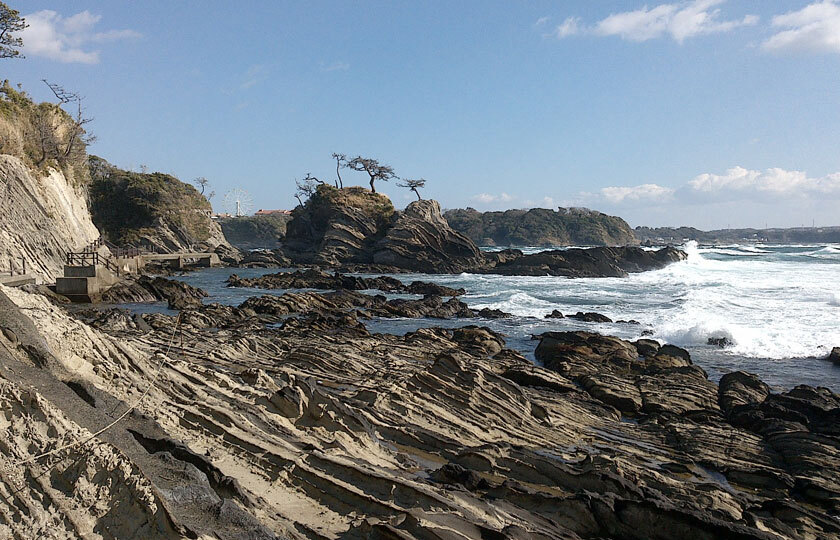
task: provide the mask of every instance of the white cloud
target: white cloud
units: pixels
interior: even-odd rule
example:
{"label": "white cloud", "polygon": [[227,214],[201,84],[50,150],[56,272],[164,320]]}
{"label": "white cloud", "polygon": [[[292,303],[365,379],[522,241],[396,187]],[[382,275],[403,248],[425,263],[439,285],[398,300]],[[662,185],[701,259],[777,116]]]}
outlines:
{"label": "white cloud", "polygon": [[614,204],[621,204],[627,202],[652,201],[660,201],[670,199],[674,193],[674,189],[653,184],[644,184],[632,187],[620,186],[614,186],[602,188],[599,195],[608,202]]}
{"label": "white cloud", "polygon": [[745,196],[755,198],[775,198],[840,196],[840,173],[830,174],[822,177],[812,178],[802,171],[789,171],[779,168],[771,168],[764,171],[750,170],[740,167],[733,167],[721,175],[707,173],[697,176],[687,184],[688,189],[695,194],[735,196]]}
{"label": "white cloud", "polygon": [[497,202],[509,202],[513,200],[512,196],[504,192],[498,195],[486,193],[481,193],[470,198],[473,200],[482,203],[487,204]]}
{"label": "white cloud", "polygon": [[581,26],[579,18],[569,17],[555,30],[556,37],[563,38],[584,33],[602,36],[617,36],[629,41],[639,42],[669,36],[680,44],[686,39],[700,35],[727,32],[741,26],[754,25],[759,21],[756,15],[748,15],[739,20],[721,20],[721,10],[715,6],[722,4],[727,0],[694,0],[689,2],[662,4],[649,8],[645,6],[638,10],[615,13],[601,20],[591,27]]}
{"label": "white cloud", "polygon": [[549,21],[550,18],[546,16],[542,17],[540,17],[534,24],[535,27],[539,27],[545,24]]}
{"label": "white cloud", "polygon": [[840,53],[840,8],[835,0],[826,0],[810,4],[800,10],[773,17],[772,25],[777,28],[782,29],[761,44],[765,50],[774,51],[790,51],[831,52]]}
{"label": "white cloud", "polygon": [[134,39],[142,36],[134,30],[113,30],[95,33],[94,28],[101,19],[101,15],[95,15],[86,10],[66,18],[53,10],[43,10],[24,16],[29,26],[20,33],[24,43],[23,50],[26,55],[43,57],[66,63],[77,63],[94,64],[99,62],[100,50],[87,50],[86,45],[126,39]]}
{"label": "white cloud", "polygon": [[581,32],[580,22],[580,18],[576,17],[568,17],[563,23],[556,28],[554,34],[556,37],[561,39],[570,36],[575,35]]}

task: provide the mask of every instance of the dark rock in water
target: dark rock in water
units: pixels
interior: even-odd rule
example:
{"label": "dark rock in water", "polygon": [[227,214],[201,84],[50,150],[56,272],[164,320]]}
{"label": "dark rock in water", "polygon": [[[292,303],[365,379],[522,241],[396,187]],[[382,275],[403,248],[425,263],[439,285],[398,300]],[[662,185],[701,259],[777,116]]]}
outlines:
{"label": "dark rock in water", "polygon": [[509,318],[513,316],[511,313],[508,313],[498,309],[483,308],[480,310],[473,310],[476,316],[488,319],[492,319]]}
{"label": "dark rock in water", "polygon": [[291,272],[282,272],[251,278],[241,278],[233,273],[227,280],[227,286],[272,289],[286,289],[357,290],[376,289],[391,292],[403,292],[407,289],[400,281],[390,277],[383,276],[376,278],[363,278],[345,275],[337,273],[332,274],[316,269],[308,269]]}
{"label": "dark rock in water", "polygon": [[434,283],[419,281],[413,281],[404,291],[410,294],[445,296],[458,296],[466,294],[466,290],[462,288],[456,289]]}
{"label": "dark rock in water", "polygon": [[387,264],[427,273],[458,273],[484,264],[484,256],[470,239],[452,229],[442,215],[437,200],[421,200],[410,203],[403,212],[398,213],[395,220],[382,239],[374,244],[372,260],[377,264]]}
{"label": "dark rock in water", "polygon": [[633,319],[629,319],[631,320],[618,320],[614,323],[621,324],[640,325],[641,323],[640,322]]}
{"label": "dark rock in water", "polygon": [[655,332],[651,329],[646,329],[641,331],[641,336],[650,336],[655,334]]}
{"label": "dark rock in water", "polygon": [[569,314],[568,318],[578,320],[585,322],[602,323],[609,323],[613,322],[610,318],[602,314],[597,313],[593,312],[577,312],[576,314],[570,315]]}
{"label": "dark rock in water", "polygon": [[832,362],[836,365],[840,366],[840,347],[834,347],[831,352],[826,359]]}
{"label": "dark rock in water", "polygon": [[638,247],[600,247],[598,248],[559,250],[541,252],[514,258],[477,271],[487,273],[507,275],[589,277],[625,277],[630,273],[640,272],[662,268],[672,263],[685,260],[687,254],[670,246],[656,251],[647,251]]}
{"label": "dark rock in water", "polygon": [[388,301],[384,295],[375,296],[348,290],[343,289],[326,293],[305,292],[301,293],[286,293],[280,296],[268,295],[248,298],[239,308],[252,310],[256,313],[271,320],[278,320],[290,314],[303,313],[336,313],[356,309],[364,317],[401,318],[437,318],[444,319],[473,317],[473,311],[464,303],[453,297],[446,301],[436,296],[428,296],[418,300],[393,299]]}
{"label": "dark rock in water", "polygon": [[291,266],[292,262],[279,250],[270,251],[266,250],[257,250],[247,253],[239,262],[237,266],[249,268],[265,268],[286,267]]}
{"label": "dark rock in water", "polygon": [[545,315],[544,318],[564,318],[564,316],[559,310],[555,309],[550,313]]}
{"label": "dark rock in water", "polygon": [[733,343],[729,338],[724,336],[725,337],[709,337],[707,341],[708,345],[716,346],[720,348],[724,348],[732,345]]}
{"label": "dark rock in water", "polygon": [[203,290],[189,285],[181,281],[168,279],[161,277],[152,277],[143,275],[133,279],[126,280],[110,288],[101,295],[102,302],[109,303],[132,303],[153,302],[167,300],[171,309],[181,310],[201,306],[203,298],[209,295]]}

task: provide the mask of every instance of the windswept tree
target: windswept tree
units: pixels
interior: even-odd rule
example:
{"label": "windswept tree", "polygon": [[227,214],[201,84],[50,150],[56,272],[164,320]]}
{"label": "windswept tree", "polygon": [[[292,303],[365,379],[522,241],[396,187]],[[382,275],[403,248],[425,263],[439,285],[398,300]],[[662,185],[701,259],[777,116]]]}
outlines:
{"label": "windswept tree", "polygon": [[375,185],[376,181],[386,182],[392,179],[398,178],[392,167],[379,163],[378,160],[358,156],[351,159],[345,163],[344,167],[355,171],[364,172],[369,175],[371,191],[376,194]]}
{"label": "windswept tree", "polygon": [[23,58],[19,50],[23,44],[22,38],[15,34],[25,29],[28,25],[20,15],[18,11],[10,8],[4,3],[0,1],[0,58]]}
{"label": "windswept tree", "polygon": [[74,154],[83,154],[87,146],[95,141],[96,137],[85,130],[84,126],[93,121],[93,118],[85,117],[82,103],[84,98],[77,93],[69,91],[60,85],[48,82],[45,78],[43,81],[50,89],[59,101],[58,106],[69,104],[75,107],[75,114],[68,113],[72,121],[72,125],[65,135],[63,147],[59,149],[58,155],[56,157],[60,163],[67,161]]}
{"label": "windswept tree", "polygon": [[206,187],[209,185],[209,180],[202,176],[194,179],[193,182],[196,186],[200,188],[200,195],[204,195]]}
{"label": "windswept tree", "polygon": [[336,187],[343,188],[343,183],[342,179],[340,175],[340,169],[345,166],[348,160],[346,155],[341,153],[333,153],[332,158],[336,160],[336,169],[337,179],[338,185],[337,183]]}
{"label": "windswept tree", "polygon": [[407,188],[412,191],[418,196],[418,200],[422,200],[418,190],[425,187],[426,180],[421,178],[419,179],[403,179],[401,183],[396,184],[401,187]]}
{"label": "windswept tree", "polygon": [[305,205],[303,198],[308,199],[316,192],[318,185],[325,183],[308,173],[307,173],[306,177],[299,181],[295,179],[296,188],[295,197],[301,206]]}

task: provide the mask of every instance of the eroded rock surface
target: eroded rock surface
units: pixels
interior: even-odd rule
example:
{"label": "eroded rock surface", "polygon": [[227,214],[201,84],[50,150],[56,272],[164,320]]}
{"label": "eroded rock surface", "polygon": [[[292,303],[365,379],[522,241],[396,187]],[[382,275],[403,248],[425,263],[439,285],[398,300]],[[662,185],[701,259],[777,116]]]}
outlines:
{"label": "eroded rock surface", "polygon": [[[68,421],[92,425],[115,405],[133,402],[159,365],[160,375],[120,436],[96,444],[118,449],[128,481],[112,482],[107,467],[89,457],[92,447],[82,447],[95,486],[126,486],[122,504],[106,514],[75,514],[72,506],[49,506],[65,528],[74,515],[84,515],[91,527],[76,523],[68,537],[101,538],[95,527],[123,515],[140,530],[223,538],[514,538],[732,538],[840,538],[837,456],[839,397],[825,389],[801,387],[775,395],[750,375],[731,374],[719,387],[709,381],[684,350],[643,339],[635,343],[585,332],[543,334],[538,350],[541,368],[506,347],[502,336],[480,327],[422,329],[399,336],[369,333],[352,312],[323,307],[305,315],[316,299],[295,304],[290,296],[278,303],[290,317],[276,327],[260,323],[256,307],[277,308],[266,300],[237,308],[207,306],[182,312],[180,328],[169,315],[144,315],[145,330],[120,311],[98,329],[80,322],[40,296],[8,290],[28,325],[0,320],[0,353],[17,359],[14,374],[74,372],[80,390],[36,380],[35,391],[45,400],[60,403]],[[32,451],[5,432],[0,430],[0,444],[15,446],[18,457]],[[31,487],[41,467],[25,466],[19,471]],[[5,511],[43,515],[42,503]],[[26,415],[13,407],[5,418],[24,423]],[[204,326],[201,318],[213,315],[215,326]],[[15,489],[3,476],[0,491]],[[63,486],[61,478],[47,475],[47,482]],[[21,344],[39,338],[29,353]],[[51,355],[51,362],[37,362],[37,354]]]}

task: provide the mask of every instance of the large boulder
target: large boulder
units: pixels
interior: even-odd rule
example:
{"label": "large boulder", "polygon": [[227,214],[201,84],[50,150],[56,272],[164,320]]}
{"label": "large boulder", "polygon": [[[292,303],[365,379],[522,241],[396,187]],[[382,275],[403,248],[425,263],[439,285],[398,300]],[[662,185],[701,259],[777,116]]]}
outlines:
{"label": "large boulder", "polygon": [[375,244],[373,255],[373,263],[386,264],[421,272],[432,273],[456,273],[485,264],[482,253],[470,239],[452,229],[442,215],[438,202],[433,200],[419,200],[411,203],[398,216],[383,238]]}

